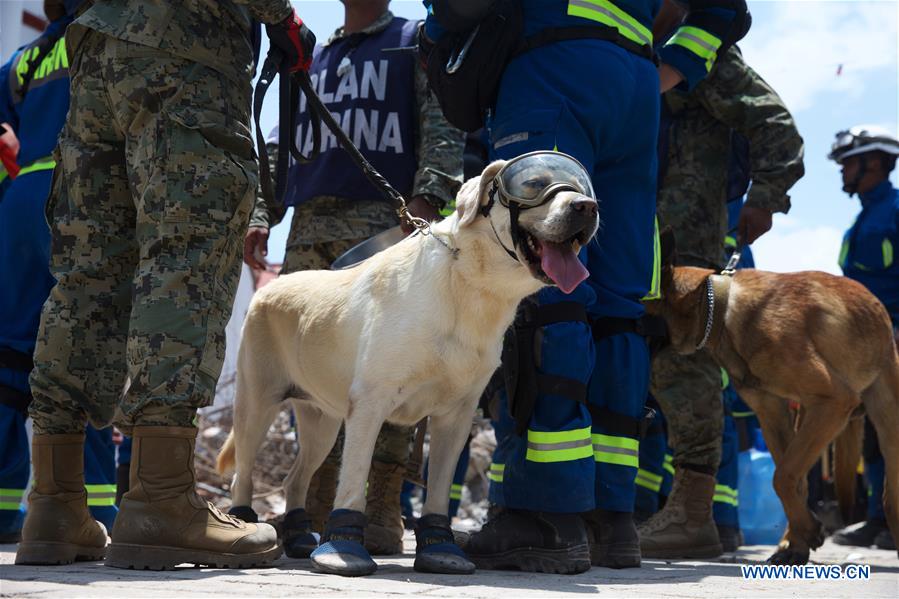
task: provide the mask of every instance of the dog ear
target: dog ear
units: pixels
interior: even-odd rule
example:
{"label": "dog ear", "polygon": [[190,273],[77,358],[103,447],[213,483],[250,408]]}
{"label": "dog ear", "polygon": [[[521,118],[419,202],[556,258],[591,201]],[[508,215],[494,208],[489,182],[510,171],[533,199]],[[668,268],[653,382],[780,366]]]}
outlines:
{"label": "dog ear", "polygon": [[660,247],[661,267],[663,268],[673,266],[675,265],[677,253],[676,252],[676,240],[674,230],[670,227],[665,227],[660,234]]}
{"label": "dog ear", "polygon": [[464,227],[469,225],[476,219],[479,207],[487,201],[488,190],[497,174],[507,162],[499,159],[493,162],[486,167],[480,176],[470,179],[464,183],[457,195],[456,208],[459,214],[459,226]]}

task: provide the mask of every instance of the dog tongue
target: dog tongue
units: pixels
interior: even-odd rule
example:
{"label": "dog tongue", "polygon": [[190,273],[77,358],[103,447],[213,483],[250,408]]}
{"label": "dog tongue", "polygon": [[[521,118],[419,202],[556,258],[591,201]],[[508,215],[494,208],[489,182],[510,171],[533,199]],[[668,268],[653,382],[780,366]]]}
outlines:
{"label": "dog tongue", "polygon": [[579,261],[570,244],[541,241],[542,252],[541,259],[541,266],[545,274],[566,294],[570,293],[590,275],[584,265]]}

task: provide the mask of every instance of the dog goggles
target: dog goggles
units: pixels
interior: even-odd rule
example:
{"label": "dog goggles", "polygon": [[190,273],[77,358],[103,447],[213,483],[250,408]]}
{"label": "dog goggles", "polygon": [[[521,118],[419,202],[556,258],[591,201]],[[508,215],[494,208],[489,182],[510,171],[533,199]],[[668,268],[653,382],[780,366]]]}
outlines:
{"label": "dog goggles", "polygon": [[495,179],[499,193],[499,202],[508,207],[510,202],[516,202],[522,209],[536,207],[548,201],[559,191],[573,191],[595,199],[594,193],[590,177],[586,170],[575,158],[557,151],[537,151],[521,155],[511,160],[502,168]]}

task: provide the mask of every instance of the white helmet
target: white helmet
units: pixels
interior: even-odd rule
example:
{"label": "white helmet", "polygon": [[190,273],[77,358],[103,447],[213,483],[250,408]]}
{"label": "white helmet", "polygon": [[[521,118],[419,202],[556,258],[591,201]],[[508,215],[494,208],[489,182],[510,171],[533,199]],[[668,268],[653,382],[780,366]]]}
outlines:
{"label": "white helmet", "polygon": [[899,156],[899,140],[884,128],[872,125],[859,125],[846,130],[841,131],[836,134],[836,139],[832,145],[828,158],[838,163],[851,156],[874,151],[881,151],[894,156]]}

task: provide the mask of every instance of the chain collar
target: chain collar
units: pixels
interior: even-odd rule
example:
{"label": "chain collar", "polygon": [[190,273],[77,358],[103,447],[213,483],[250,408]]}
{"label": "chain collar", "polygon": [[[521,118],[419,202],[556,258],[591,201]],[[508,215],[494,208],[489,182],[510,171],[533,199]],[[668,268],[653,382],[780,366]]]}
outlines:
{"label": "chain collar", "polygon": [[706,278],[707,290],[707,304],[708,308],[707,313],[707,320],[705,328],[704,336],[696,347],[696,351],[703,349],[709,340],[712,331],[714,320],[715,296],[712,277],[710,276]]}

